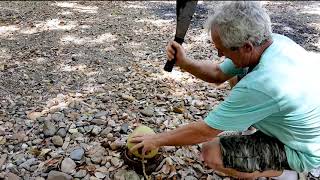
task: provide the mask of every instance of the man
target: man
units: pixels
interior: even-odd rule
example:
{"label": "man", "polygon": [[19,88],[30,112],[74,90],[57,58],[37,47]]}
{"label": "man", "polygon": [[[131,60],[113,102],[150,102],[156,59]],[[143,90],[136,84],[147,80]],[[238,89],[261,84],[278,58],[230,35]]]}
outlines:
{"label": "man", "polygon": [[[177,146],[204,143],[202,147],[202,155],[206,164],[213,169],[238,178],[278,177],[283,179],[297,179],[297,175],[290,170],[301,172],[307,172],[312,169],[320,166],[320,95],[319,97],[320,87],[317,82],[319,74],[319,62],[305,50],[287,37],[272,33],[270,19],[268,15],[258,2],[249,1],[245,2],[228,2],[221,6],[208,21],[208,25],[214,45],[218,52],[219,56],[225,56],[224,63],[216,64],[212,62],[194,61],[186,57],[184,50],[180,45],[172,41],[167,45],[167,55],[170,60],[176,57],[176,62],[178,66],[199,78],[205,81],[219,84],[238,76],[243,78],[232,89],[229,96],[215,109],[211,111],[204,121],[194,122],[171,131],[149,136],[138,135],[133,138],[132,142],[138,143],[131,150],[142,148],[144,153],[161,146],[173,145]],[[240,136],[241,135],[217,137],[218,134],[224,131],[243,131],[251,126],[255,127],[258,131],[252,135]]]}

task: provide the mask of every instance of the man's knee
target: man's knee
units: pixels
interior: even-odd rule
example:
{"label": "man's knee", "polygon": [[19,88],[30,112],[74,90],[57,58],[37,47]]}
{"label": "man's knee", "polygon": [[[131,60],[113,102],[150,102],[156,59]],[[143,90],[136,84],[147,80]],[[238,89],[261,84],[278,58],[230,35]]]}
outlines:
{"label": "man's knee", "polygon": [[217,170],[223,168],[223,165],[220,147],[219,140],[217,137],[215,140],[208,142],[202,144],[202,152],[201,154],[204,161],[206,165],[207,165],[211,168]]}

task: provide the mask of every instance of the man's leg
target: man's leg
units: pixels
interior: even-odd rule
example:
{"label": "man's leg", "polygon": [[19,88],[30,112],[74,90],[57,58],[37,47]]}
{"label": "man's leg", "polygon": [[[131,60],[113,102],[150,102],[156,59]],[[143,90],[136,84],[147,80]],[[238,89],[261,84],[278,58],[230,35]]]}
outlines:
{"label": "man's leg", "polygon": [[220,146],[219,139],[220,138],[215,138],[213,141],[205,143],[202,146],[202,156],[206,164],[211,168],[215,170],[223,173],[229,176],[237,178],[246,179],[255,179],[259,177],[274,177],[282,175],[282,171],[272,171],[272,170],[261,172],[257,171],[250,173],[245,172],[241,172],[231,168],[225,168],[223,164]]}

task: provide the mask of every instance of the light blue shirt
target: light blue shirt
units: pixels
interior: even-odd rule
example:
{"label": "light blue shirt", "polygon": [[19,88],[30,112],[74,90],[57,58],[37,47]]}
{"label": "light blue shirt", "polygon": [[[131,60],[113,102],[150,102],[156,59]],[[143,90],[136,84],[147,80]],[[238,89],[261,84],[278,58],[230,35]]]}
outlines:
{"label": "light blue shirt", "polygon": [[[320,57],[308,52],[289,38],[278,34],[273,34],[273,42],[264,52],[261,57],[258,65],[240,81],[236,85],[231,91],[229,96],[216,109],[212,110],[205,119],[206,123],[213,128],[221,130],[243,131],[252,125],[264,133],[277,138],[284,144],[289,166],[298,172],[307,171],[320,166],[320,84],[319,80],[320,76]],[[220,66],[221,70],[225,73],[231,75],[241,74],[244,71],[236,68],[230,59],[226,59]]]}

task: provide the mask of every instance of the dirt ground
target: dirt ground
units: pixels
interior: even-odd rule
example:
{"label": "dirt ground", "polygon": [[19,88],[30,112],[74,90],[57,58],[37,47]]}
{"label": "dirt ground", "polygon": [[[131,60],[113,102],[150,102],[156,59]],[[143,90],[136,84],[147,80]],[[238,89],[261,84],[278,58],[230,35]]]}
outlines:
{"label": "dirt ground", "polygon": [[[0,173],[0,177],[14,177],[19,176],[25,179],[49,177],[52,170],[61,171],[79,179],[84,178],[117,179],[121,169],[128,169],[119,154],[128,135],[138,123],[145,123],[157,132],[169,130],[186,123],[204,118],[210,110],[226,97],[230,89],[227,82],[219,87],[199,80],[177,68],[171,73],[164,72],[163,67],[166,61],[165,48],[168,41],[173,38],[175,30],[175,1],[169,1],[118,1],[70,1],[66,2],[60,1],[25,2],[20,1],[0,2],[0,115]],[[286,35],[308,50],[320,53],[320,3],[315,1],[268,1],[263,3],[270,13],[274,33]],[[163,149],[165,159],[151,176],[155,178],[198,179],[227,179],[217,175],[201,163],[198,157],[200,146],[181,147]],[[199,3],[190,28],[187,33],[184,46],[189,56],[197,60],[211,60],[218,61],[217,52],[213,49],[208,35],[203,25],[208,15],[220,2],[203,1]],[[85,152],[81,160],[69,163],[65,159],[78,147],[83,148]],[[95,151],[97,147],[104,149],[103,153]],[[62,167],[67,167],[70,171],[65,172]]]}

